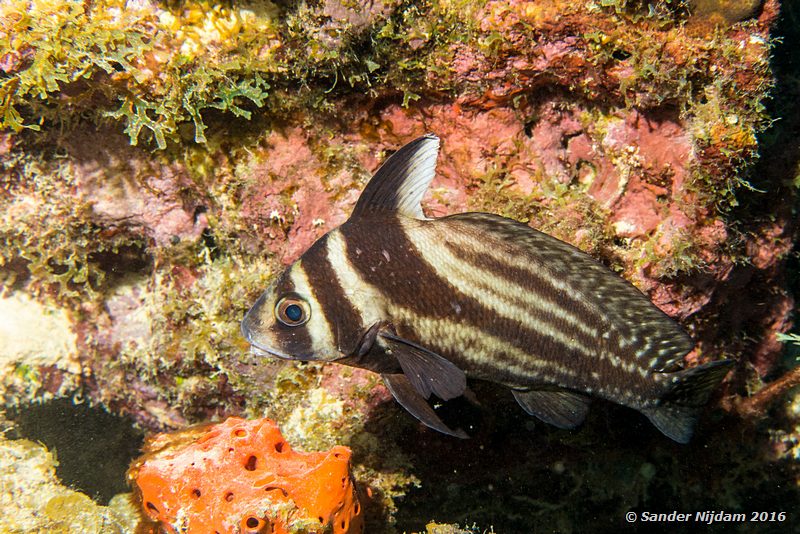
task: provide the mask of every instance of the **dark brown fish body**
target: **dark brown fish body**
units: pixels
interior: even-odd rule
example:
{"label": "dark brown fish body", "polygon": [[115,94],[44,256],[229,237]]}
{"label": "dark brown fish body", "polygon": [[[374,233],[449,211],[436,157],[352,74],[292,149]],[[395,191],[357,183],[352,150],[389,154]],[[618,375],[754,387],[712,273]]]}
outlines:
{"label": "dark brown fish body", "polygon": [[[578,276],[588,290],[592,289],[583,254],[562,243],[557,262],[550,257],[555,239],[518,223],[486,214],[464,214],[428,221],[397,217],[380,220],[381,242],[368,239],[377,223],[368,220],[345,224],[340,230],[345,242],[358,243],[357,250],[348,252],[348,260],[362,275],[364,282],[383,289],[376,299],[383,300],[386,320],[395,326],[398,336],[413,341],[448,359],[472,378],[490,380],[516,389],[554,385],[600,396],[638,409],[646,406],[663,388],[665,375],[651,372],[650,363],[660,367],[673,362],[655,361],[654,338],[641,336],[641,324],[634,333],[625,322],[616,324],[609,318],[611,303],[593,302],[591,293],[578,291],[574,282],[566,289],[567,281]],[[661,354],[669,356],[692,347],[688,338],[676,328],[677,337],[661,341]],[[533,248],[523,240],[505,237],[515,231],[549,246]],[[647,312],[658,322],[666,316],[637,293]],[[618,284],[624,293],[631,293],[631,285]],[[576,257],[564,264],[565,256],[576,253]],[[644,361],[636,352],[650,357]],[[602,267],[601,276],[607,276],[607,270]],[[592,261],[589,269],[599,266]],[[435,287],[435,291],[420,290]]]}
{"label": "dark brown fish body", "polygon": [[564,429],[579,425],[585,416],[591,395],[641,410],[666,434],[682,443],[689,439],[695,414],[729,367],[729,362],[717,362],[690,370],[674,372],[675,366],[693,345],[686,333],[631,285],[576,248],[515,221],[484,213],[465,213],[432,220],[423,218],[418,203],[432,177],[439,141],[428,135],[409,144],[388,160],[365,189],[351,219],[319,240],[266,291],[244,319],[242,330],[257,352],[290,359],[335,361],[380,372],[398,401],[429,427],[463,437],[463,432],[448,429],[424,401],[433,394],[445,400],[464,394],[467,377],[508,385],[524,410]]}

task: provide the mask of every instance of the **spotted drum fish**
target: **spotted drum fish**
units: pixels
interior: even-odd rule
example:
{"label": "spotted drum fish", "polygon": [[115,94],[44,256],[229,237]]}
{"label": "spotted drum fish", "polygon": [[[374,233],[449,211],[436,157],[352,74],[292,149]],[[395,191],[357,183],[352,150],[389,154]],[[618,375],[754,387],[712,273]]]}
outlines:
{"label": "spotted drum fish", "polygon": [[466,438],[462,429],[451,430],[426,402],[433,395],[446,401],[467,393],[467,377],[507,385],[524,411],[559,428],[572,429],[584,421],[591,397],[599,397],[643,412],[662,433],[683,444],[690,439],[697,414],[732,365],[729,359],[680,371],[676,365],[694,344],[684,330],[630,284],[577,248],[515,221],[488,213],[462,213],[431,220],[424,216],[419,203],[435,174],[439,138],[428,134],[402,147],[379,168],[361,195],[348,221],[319,239],[264,292],[243,319],[241,330],[256,354],[290,360],[331,361],[378,372],[397,401],[424,424],[443,433]]}

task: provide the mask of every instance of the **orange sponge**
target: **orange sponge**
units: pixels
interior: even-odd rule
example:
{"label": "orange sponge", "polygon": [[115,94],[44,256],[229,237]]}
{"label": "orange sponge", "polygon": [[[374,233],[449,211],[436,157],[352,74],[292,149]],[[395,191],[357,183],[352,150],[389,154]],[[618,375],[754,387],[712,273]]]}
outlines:
{"label": "orange sponge", "polygon": [[133,464],[128,475],[139,496],[146,515],[166,533],[221,534],[280,534],[326,532],[337,534],[360,534],[363,530],[363,520],[350,470],[351,449],[338,445],[327,452],[305,453],[293,451],[273,421],[266,419],[249,421],[238,418],[230,418],[223,423],[194,428],[171,434],[159,434],[149,440],[145,447],[145,454]]}

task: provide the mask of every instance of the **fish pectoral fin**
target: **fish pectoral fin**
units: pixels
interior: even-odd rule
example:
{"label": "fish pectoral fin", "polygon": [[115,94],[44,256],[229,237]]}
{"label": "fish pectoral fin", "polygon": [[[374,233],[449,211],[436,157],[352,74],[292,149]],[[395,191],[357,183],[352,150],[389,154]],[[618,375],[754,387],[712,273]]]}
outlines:
{"label": "fish pectoral fin", "polygon": [[573,429],[582,423],[589,409],[590,399],[580,394],[564,390],[512,390],[514,397],[522,408],[529,414],[534,416],[547,423],[562,429]]}
{"label": "fish pectoral fin", "polygon": [[376,322],[365,332],[358,344],[355,351],[354,351],[357,358],[363,358],[372,348],[382,325],[380,322]]}
{"label": "fish pectoral fin", "polygon": [[408,379],[405,374],[400,373],[396,374],[385,374],[381,375],[387,387],[399,404],[426,426],[442,433],[463,439],[470,437],[461,429],[453,430],[448,427],[438,416],[427,402],[422,398]]}
{"label": "fish pectoral fin", "polygon": [[424,217],[420,204],[422,198],[434,176],[439,147],[439,139],[431,133],[411,141],[396,152],[378,169],[361,194],[351,216],[356,217],[372,212],[397,212],[409,217],[423,219]]}
{"label": "fish pectoral fin", "polygon": [[428,399],[432,393],[443,400],[449,400],[462,395],[466,389],[466,377],[463,371],[447,359],[415,343],[396,336],[387,330],[379,332],[383,342],[391,352],[398,362],[408,380],[424,399]]}

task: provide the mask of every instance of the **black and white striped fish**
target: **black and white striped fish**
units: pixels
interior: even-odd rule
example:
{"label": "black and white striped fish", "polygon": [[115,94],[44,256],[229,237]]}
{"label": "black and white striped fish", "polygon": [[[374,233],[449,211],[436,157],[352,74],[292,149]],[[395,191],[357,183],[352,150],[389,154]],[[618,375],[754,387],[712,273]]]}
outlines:
{"label": "black and white striped fish", "polygon": [[690,439],[697,413],[732,365],[728,359],[685,370],[675,366],[694,345],[688,335],[636,288],[578,249],[515,221],[487,213],[463,213],[430,220],[424,217],[419,203],[434,176],[440,141],[432,134],[412,141],[389,158],[368,183],[347,222],[319,239],[263,293],[242,321],[242,332],[257,354],[292,360],[333,361],[378,372],[397,401],[429,428],[464,438],[464,431],[448,429],[426,401],[432,394],[445,401],[466,393],[466,377],[496,382],[509,387],[524,411],[560,428],[574,428],[584,420],[592,395],[641,411],[668,437],[684,443]]}

